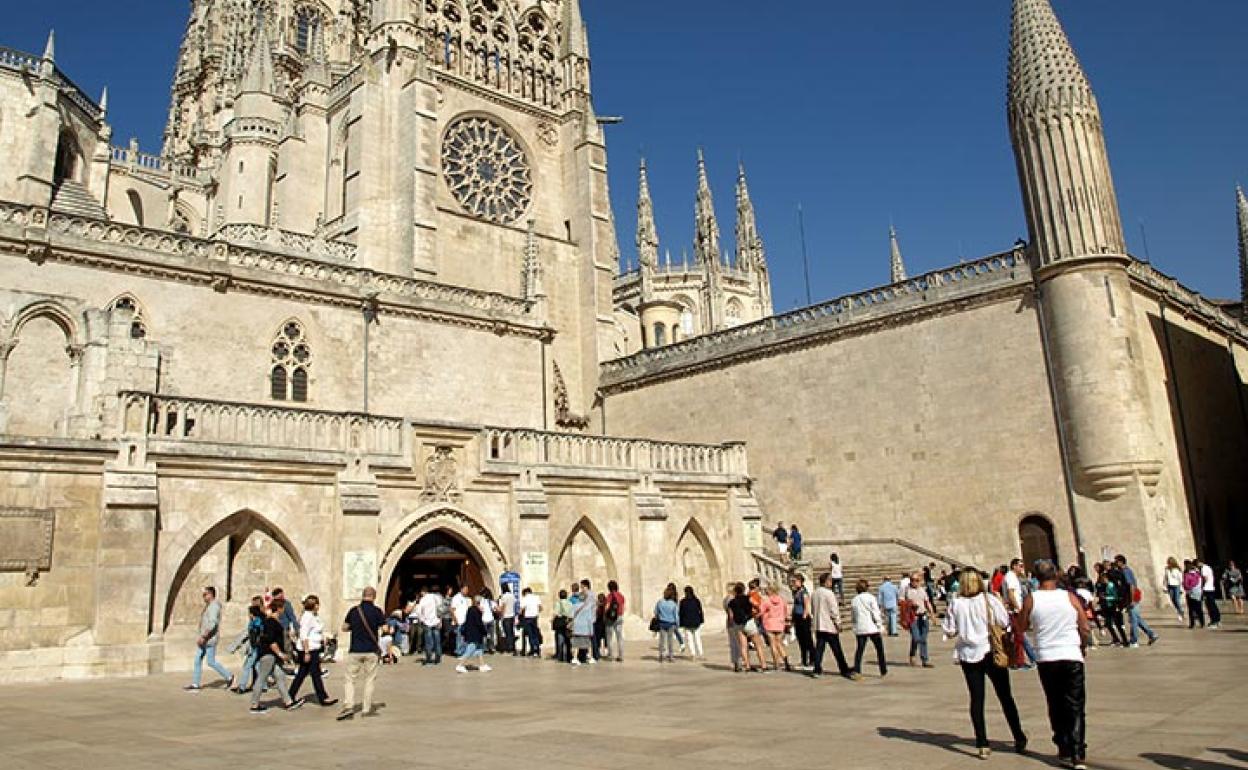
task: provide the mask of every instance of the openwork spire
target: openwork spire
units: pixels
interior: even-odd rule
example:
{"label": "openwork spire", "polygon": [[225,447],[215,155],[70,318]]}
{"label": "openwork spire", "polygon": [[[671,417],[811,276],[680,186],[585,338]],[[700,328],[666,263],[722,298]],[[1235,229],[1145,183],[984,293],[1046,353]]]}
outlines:
{"label": "openwork spire", "polygon": [[636,242],[639,264],[644,269],[653,269],[657,266],[658,258],[659,240],[648,179],[647,162],[642,157],[639,170],[639,192],[637,208],[637,223]]}
{"label": "openwork spire", "polygon": [[564,56],[578,56],[582,58],[588,58],[588,49],[587,32],[582,16],[579,0],[564,0],[562,52]]}
{"label": "openwork spire", "polygon": [[1029,228],[1033,257],[1041,267],[1064,260],[1127,254],[1105,143],[1099,108],[1087,78],[1048,0],[1014,0],[1009,62],[1008,116]]}
{"label": "openwork spire", "polygon": [[1058,104],[1089,106],[1096,109],[1096,100],[1086,75],[1051,5],[1049,0],[1014,0],[1009,63],[1009,95],[1011,104],[1025,105],[1034,110]]}
{"label": "openwork spire", "polygon": [[907,280],[907,274],[899,244],[898,236],[895,228],[890,224],[890,261],[891,283],[899,283]]}
{"label": "openwork spire", "polygon": [[695,206],[695,257],[699,264],[717,271],[721,263],[722,255],[720,247],[721,235],[714,208],[713,197],[710,189],[703,152],[698,149],[698,188]]}
{"label": "openwork spire", "polygon": [[737,214],[736,229],[736,265],[738,269],[749,272],[767,269],[764,246],[758,231],[754,207],[750,197],[744,165],[740,163],[736,191]]}
{"label": "openwork spire", "polygon": [[1241,300],[1244,304],[1246,309],[1246,317],[1248,317],[1248,200],[1242,187],[1236,186],[1237,205],[1238,239],[1241,288]]}

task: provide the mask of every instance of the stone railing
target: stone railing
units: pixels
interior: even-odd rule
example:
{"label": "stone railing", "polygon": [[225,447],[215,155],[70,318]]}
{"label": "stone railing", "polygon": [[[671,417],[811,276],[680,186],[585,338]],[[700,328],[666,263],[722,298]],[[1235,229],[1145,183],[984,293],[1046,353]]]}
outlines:
{"label": "stone railing", "polygon": [[357,257],[357,247],[353,244],[337,241],[333,241],[304,234],[252,224],[231,224],[220,227],[217,232],[218,237],[230,243],[262,246],[327,259],[345,262],[355,262]]}
{"label": "stone railing", "polygon": [[151,440],[344,453],[353,451],[396,456],[404,453],[405,421],[400,418],[344,412],[337,412],[179,397],[129,391],[120,394],[119,432],[124,436],[144,436]]}
{"label": "stone railing", "polygon": [[1025,256],[1020,252],[1006,252],[915,277],[902,282],[857,293],[711,334],[695,337],[671,345],[644,350],[631,356],[602,363],[601,371],[605,378],[627,377],[628,372],[670,360],[679,362],[696,352],[713,356],[716,349],[749,343],[754,339],[770,343],[779,335],[800,335],[806,329],[816,330],[825,327],[827,322],[853,323],[945,300],[958,289],[980,289],[1008,283],[1030,275]]}
{"label": "stone railing", "polygon": [[747,476],[748,470],[744,444],[709,445],[665,442],[558,433],[530,430],[489,428],[484,431],[484,459],[487,464],[527,466],[547,466],[615,470],[638,473],[659,472],[690,475]]}
{"label": "stone railing", "polygon": [[[85,93],[57,67],[53,66],[53,71],[61,92],[94,121],[103,118],[103,112],[99,105]],[[5,47],[0,47],[0,68],[21,72],[39,73],[43,65],[43,57]]]}
{"label": "stone railing", "polygon": [[[62,236],[130,247],[204,262],[203,268],[211,268],[211,262],[224,262],[233,266],[261,270],[288,276],[329,282],[350,289],[375,291],[379,294],[430,301],[531,322],[530,303],[522,299],[500,294],[386,274],[337,262],[238,246],[221,239],[207,239],[52,211],[47,217],[48,229],[53,236]],[[28,226],[35,221],[35,207],[0,201],[0,223]]]}
{"label": "stone railing", "polygon": [[196,168],[175,161],[171,159],[139,151],[136,147],[111,146],[111,159],[113,163],[122,165],[148,173],[168,177],[173,177],[184,180],[196,180],[198,172]]}
{"label": "stone railing", "polygon": [[1228,333],[1243,337],[1248,336],[1248,329],[1243,322],[1220,307],[1210,302],[1200,294],[1185,287],[1176,279],[1155,269],[1151,264],[1133,259],[1127,269],[1132,278],[1154,290],[1165,298],[1198,316],[1211,325],[1219,328]]}

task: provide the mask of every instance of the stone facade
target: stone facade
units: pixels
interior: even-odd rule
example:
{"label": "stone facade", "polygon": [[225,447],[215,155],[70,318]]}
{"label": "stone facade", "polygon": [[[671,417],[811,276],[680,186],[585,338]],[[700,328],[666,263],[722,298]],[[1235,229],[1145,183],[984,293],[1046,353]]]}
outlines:
{"label": "stone facade", "polygon": [[[220,588],[228,633],[240,627],[248,598],[273,585],[320,596],[332,619],[369,583],[393,606],[421,579],[492,585],[511,567],[542,595],[582,577],[620,580],[640,628],[648,602],[673,578],[711,595],[726,579],[784,571],[762,555],[764,519],[803,523],[812,552],[837,548],[858,564],[938,559],[987,565],[1048,548],[1064,563],[1124,551],[1147,578],[1166,555],[1243,556],[1248,452],[1248,332],[1239,319],[1125,253],[1096,100],[1047,1],[1016,0],[1010,71],[1010,118],[1032,239],[1011,251],[909,279],[892,233],[890,285],[775,317],[766,258],[743,169],[737,186],[736,255],[728,260],[700,155],[693,266],[663,264],[643,165],[635,269],[620,269],[602,130],[592,108],[587,37],[577,1],[304,3],[196,0],[180,55],[163,153],[112,146],[105,99],[89,99],[57,68],[54,40],[40,56],[0,49],[0,189],[0,680],[140,673],[186,667],[202,585]],[[1042,126],[1064,141],[1039,141]]]}

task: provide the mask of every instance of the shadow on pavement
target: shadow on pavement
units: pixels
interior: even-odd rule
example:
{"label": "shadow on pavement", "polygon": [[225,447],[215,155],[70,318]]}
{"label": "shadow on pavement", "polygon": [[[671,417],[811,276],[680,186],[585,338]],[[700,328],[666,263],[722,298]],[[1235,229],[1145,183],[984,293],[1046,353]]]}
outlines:
{"label": "shadow on pavement", "polygon": [[881,737],[893,739],[898,739],[940,747],[953,753],[969,757],[976,755],[973,740],[947,733],[936,733],[920,730],[913,730],[890,727],[881,727],[876,730]]}
{"label": "shadow on pavement", "polygon": [[1244,770],[1241,766],[1205,760],[1201,760],[1169,754],[1153,753],[1145,753],[1140,755],[1143,759],[1148,760],[1162,767],[1174,770]]}
{"label": "shadow on pavement", "polygon": [[1226,748],[1210,748],[1209,751],[1226,755],[1230,759],[1241,762],[1248,763],[1248,752],[1241,750]]}

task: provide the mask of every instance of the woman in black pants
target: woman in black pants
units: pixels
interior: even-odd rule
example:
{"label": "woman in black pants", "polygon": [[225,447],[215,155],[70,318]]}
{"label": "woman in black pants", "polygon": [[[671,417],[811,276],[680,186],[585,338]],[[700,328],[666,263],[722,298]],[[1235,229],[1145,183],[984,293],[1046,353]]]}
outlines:
{"label": "woman in black pants", "polygon": [[955,655],[961,666],[970,696],[970,713],[980,759],[987,759],[991,754],[985,722],[985,677],[991,682],[1013,735],[1015,752],[1025,753],[1027,741],[1011,691],[1008,668],[996,665],[990,641],[990,627],[1009,628],[1010,618],[1004,606],[997,597],[985,592],[982,576],[974,569],[965,569],[960,576],[958,595],[949,603],[943,626],[944,635],[955,638]]}

